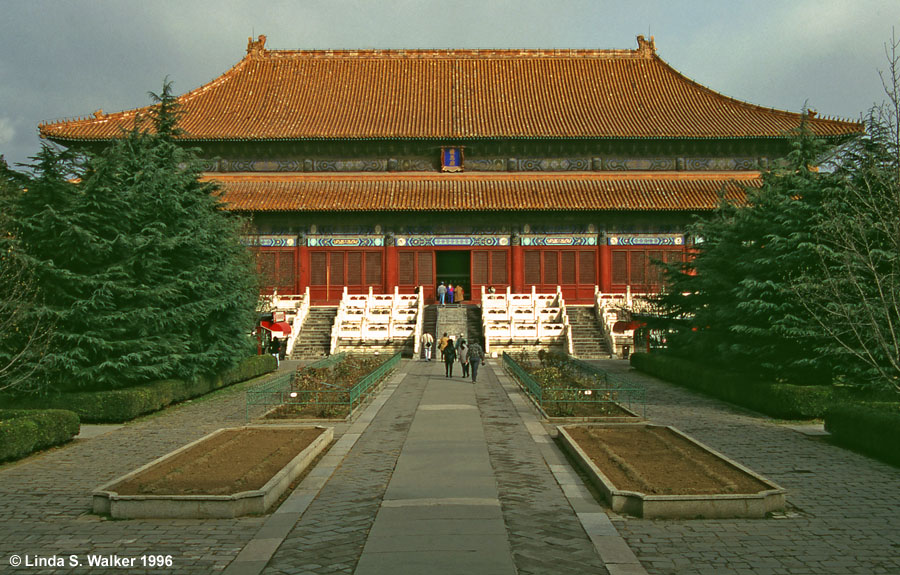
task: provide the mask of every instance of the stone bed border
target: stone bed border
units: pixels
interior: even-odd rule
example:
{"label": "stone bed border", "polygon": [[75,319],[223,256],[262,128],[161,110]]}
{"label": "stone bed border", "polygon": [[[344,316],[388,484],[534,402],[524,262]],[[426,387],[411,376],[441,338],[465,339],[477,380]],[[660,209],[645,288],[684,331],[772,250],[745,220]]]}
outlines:
{"label": "stone bed border", "polygon": [[[262,515],[277,501],[290,485],[333,440],[334,427],[303,425],[286,425],[278,426],[270,425],[250,425],[219,429],[101,486],[92,493],[93,513],[111,516],[116,519],[151,518],[232,518],[245,515]],[[271,429],[275,427],[286,429],[302,429],[317,428],[324,429],[323,433],[279,471],[261,488],[228,495],[129,495],[119,494],[113,489],[117,484],[130,479],[138,474],[179,454],[208,439],[226,431],[237,429]]]}
{"label": "stone bed border", "polygon": [[683,519],[696,518],[764,518],[767,513],[783,510],[785,506],[785,489],[673,427],[646,423],[631,423],[627,424],[595,424],[591,426],[625,426],[666,427],[689,442],[758,480],[770,488],[755,494],[671,495],[648,495],[643,493],[618,489],[587,455],[568,433],[566,428],[584,425],[576,424],[557,426],[561,443],[585,471],[591,481],[602,493],[613,511],[645,518]]}
{"label": "stone bed border", "polygon": [[626,413],[619,415],[571,416],[550,416],[543,408],[540,403],[529,390],[527,386],[509,366],[508,361],[515,363],[520,370],[524,371],[512,356],[504,352],[504,356],[509,357],[501,360],[502,369],[518,387],[539,413],[541,421],[552,424],[603,423],[627,424],[646,422],[646,405],[644,405],[645,415],[641,415],[617,402],[609,402]]}

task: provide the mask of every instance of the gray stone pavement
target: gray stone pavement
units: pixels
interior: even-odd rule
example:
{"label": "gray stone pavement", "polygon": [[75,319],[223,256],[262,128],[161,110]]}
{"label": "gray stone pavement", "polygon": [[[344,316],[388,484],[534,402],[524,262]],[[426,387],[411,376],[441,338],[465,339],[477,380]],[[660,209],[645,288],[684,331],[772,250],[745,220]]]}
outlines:
{"label": "gray stone pavement", "polygon": [[818,575],[900,573],[900,470],[831,444],[822,435],[809,435],[810,427],[775,420],[672,385],[631,369],[625,361],[590,362],[648,386],[649,416],[655,423],[672,425],[788,489],[789,512],[774,518],[758,520],[648,520],[613,516],[614,524],[650,574]]}
{"label": "gray stone pavement", "polygon": [[[0,573],[120,573],[122,568],[100,569],[68,566],[68,555],[78,555],[81,562],[89,554],[137,557],[148,554],[173,556],[174,566],[165,572],[198,574],[222,571],[264,523],[261,517],[201,521],[183,520],[142,520],[114,521],[92,515],[90,493],[99,486],[221,427],[240,425],[245,422],[245,400],[242,391],[259,380],[236,385],[121,426],[89,426],[84,438],[16,462],[0,465]],[[61,568],[10,568],[9,559],[14,554],[33,557],[65,556],[67,565]],[[136,568],[131,573],[160,573],[158,569]]]}
{"label": "gray stone pavement", "polygon": [[[171,555],[175,565],[166,569],[128,569],[133,573],[164,573],[250,575],[261,573],[396,573],[398,560],[412,572],[497,573],[738,574],[900,573],[900,470],[828,444],[823,436],[717,402],[632,371],[624,361],[596,363],[648,385],[652,420],[675,426],[789,489],[789,513],[765,520],[645,520],[615,515],[596,502],[551,439],[552,428],[539,422],[532,407],[494,360],[489,363],[474,386],[459,378],[446,380],[439,362],[405,361],[381,392],[354,421],[337,424],[332,449],[275,512],[266,516],[226,520],[109,520],[90,515],[90,492],[96,487],[217,428],[244,423],[244,383],[120,427],[95,428],[71,444],[0,467],[0,573],[114,573],[122,568],[9,568],[9,555],[39,557],[97,554],[137,557],[148,554]],[[418,555],[407,552],[428,547],[434,553]]]}
{"label": "gray stone pavement", "polygon": [[[582,522],[587,520],[593,533],[607,528],[600,544],[620,539],[596,503],[581,517],[572,507],[534,440],[536,433],[548,448],[554,448],[540,423],[530,431],[520,415],[531,410],[507,381],[502,388],[491,365],[484,368],[477,386],[459,378],[445,379],[441,362],[406,362],[406,376],[280,545],[262,574],[398,573],[607,573]],[[571,489],[584,488],[568,469]],[[518,401],[521,413],[507,394],[511,390]],[[561,455],[555,452],[554,465],[563,463]]]}
{"label": "gray stone pavement", "polygon": [[473,385],[458,378],[448,378],[432,372],[429,377],[389,483],[355,572],[359,575],[376,575],[387,572],[416,574],[426,572],[433,574],[462,572],[504,575],[515,575],[516,571],[512,560],[494,475]]}

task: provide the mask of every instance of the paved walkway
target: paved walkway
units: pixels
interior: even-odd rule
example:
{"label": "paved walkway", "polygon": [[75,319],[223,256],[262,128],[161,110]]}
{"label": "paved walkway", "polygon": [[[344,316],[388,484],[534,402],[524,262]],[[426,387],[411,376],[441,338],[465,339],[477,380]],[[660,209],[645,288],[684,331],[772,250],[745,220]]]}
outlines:
{"label": "paved walkway", "polygon": [[50,568],[9,568],[9,557],[102,554],[136,557],[146,554],[172,555],[174,567],[162,570],[134,568],[129,572],[245,575],[287,573],[480,573],[741,574],[900,573],[900,471],[842,449],[758,415],[733,408],[629,370],[625,362],[597,362],[648,385],[652,420],[674,425],[786,487],[791,508],[785,515],[763,520],[665,521],[618,517],[596,502],[566,461],[515,385],[492,361],[481,373],[478,385],[443,377],[443,364],[407,361],[354,421],[336,425],[336,444],[275,512],[266,516],[228,520],[107,520],[89,514],[90,490],[217,428],[244,423],[244,383],[122,427],[92,428],[90,437],[0,468],[0,573],[114,573],[123,569]]}
{"label": "paved walkway", "polygon": [[629,368],[625,362],[601,361],[591,363],[647,385],[650,417],[654,422],[674,426],[786,488],[789,510],[785,515],[763,520],[697,520],[669,521],[614,517],[613,522],[651,575],[684,574],[789,575],[900,574],[900,470],[829,443],[822,435],[806,435],[787,424],[663,382]]}

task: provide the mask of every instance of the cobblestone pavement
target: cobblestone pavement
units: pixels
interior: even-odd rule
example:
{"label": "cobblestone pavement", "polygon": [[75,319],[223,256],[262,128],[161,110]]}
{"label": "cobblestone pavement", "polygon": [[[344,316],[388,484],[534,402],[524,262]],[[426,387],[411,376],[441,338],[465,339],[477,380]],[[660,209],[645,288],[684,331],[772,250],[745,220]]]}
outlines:
{"label": "cobblestone pavement", "polygon": [[630,369],[624,361],[604,361],[592,363],[648,386],[649,416],[653,422],[674,426],[786,488],[790,508],[783,517],[758,520],[647,520],[613,516],[613,523],[651,575],[689,574],[792,575],[855,574],[900,574],[900,470],[828,443],[825,438],[804,436],[780,422],[686,390]]}
{"label": "cobblestone pavement", "polygon": [[[91,514],[91,492],[99,486],[221,427],[241,425],[245,422],[245,397],[242,391],[259,379],[229,387],[199,399],[176,406],[90,439],[76,439],[73,443],[0,467],[0,573],[21,572],[30,575],[56,573],[122,573],[122,568],[101,569],[69,566],[67,556],[75,554],[85,563],[87,554],[138,557],[144,555],[171,555],[174,563],[165,573],[206,574],[224,570],[264,521],[259,517],[205,520],[109,520]],[[67,566],[59,568],[23,568],[9,571],[9,557],[13,554],[44,557],[64,556]],[[160,573],[160,569],[142,569],[139,561],[129,573]]]}
{"label": "cobblestone pavement", "polygon": [[407,377],[388,400],[288,535],[262,573],[267,574],[281,573],[295,575],[345,573],[353,573],[382,500],[425,386],[426,378]]}
{"label": "cobblestone pavement", "polygon": [[[651,419],[673,425],[788,489],[789,513],[765,520],[644,520],[611,514],[615,526],[650,574],[789,574],[900,573],[900,470],[832,445],[820,438],[803,435],[781,423],[682,389],[630,370],[625,362],[595,362],[647,385]],[[130,569],[130,573],[212,573],[223,570],[255,536],[266,518],[256,517],[228,520],[108,520],[90,515],[90,492],[96,487],[217,428],[244,423],[244,383],[109,432],[0,467],[0,572],[45,573],[119,573],[123,569],[51,568],[8,569],[8,557],[13,554],[45,557],[94,554],[136,557],[147,554],[172,555],[175,564],[170,570]],[[383,497],[430,372],[441,367],[436,363],[406,362],[400,371],[409,372],[293,528],[266,568],[265,573],[352,573]],[[569,502],[547,466],[565,467],[551,446],[539,444],[522,418],[488,366],[476,392],[513,556],[519,573],[601,573],[605,571]],[[336,440],[350,427],[347,423],[336,427]]]}
{"label": "cobblestone pavement", "polygon": [[562,575],[598,574],[607,573],[582,525],[543,458],[538,446],[532,438],[507,395],[497,382],[495,374],[489,369],[484,369],[484,376],[476,387],[476,391],[492,466],[497,480],[500,500],[514,561],[520,574]]}
{"label": "cobblestone pavement", "polygon": [[[410,373],[360,438],[275,554],[263,573],[318,575],[337,573],[353,573],[384,495],[429,377],[444,369],[441,363],[412,362],[406,365]],[[519,573],[559,574],[606,573],[589,538],[547,466],[537,446],[489,366],[482,370],[476,393],[514,561]]]}

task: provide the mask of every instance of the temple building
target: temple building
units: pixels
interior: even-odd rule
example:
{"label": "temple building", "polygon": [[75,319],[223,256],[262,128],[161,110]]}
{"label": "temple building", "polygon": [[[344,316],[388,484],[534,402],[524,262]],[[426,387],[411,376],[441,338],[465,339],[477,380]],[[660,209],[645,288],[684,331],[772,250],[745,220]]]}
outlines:
{"label": "temple building", "polygon": [[[337,303],[345,287],[352,293],[410,293],[419,285],[430,300],[440,282],[464,285],[468,300],[478,301],[483,286],[515,292],[554,292],[559,285],[568,303],[590,303],[597,287],[603,293],[655,291],[661,276],[654,262],[681,260],[693,241],[685,231],[694,214],[714,210],[721,197],[740,200],[746,187],[760,186],[760,171],[789,151],[789,134],[801,125],[801,114],[761,107],[726,97],[683,76],[657,55],[653,38],[639,36],[636,50],[269,50],[261,36],[248,42],[247,55],[220,77],[179,97],[183,144],[200,148],[207,165],[206,177],[220,182],[226,207],[249,217],[255,234],[246,240],[256,251],[267,289],[286,294],[310,290],[312,303]],[[68,147],[97,148],[131,128],[146,108],[42,124],[40,135]],[[857,123],[808,114],[811,131],[826,139],[840,139],[863,130]]]}

